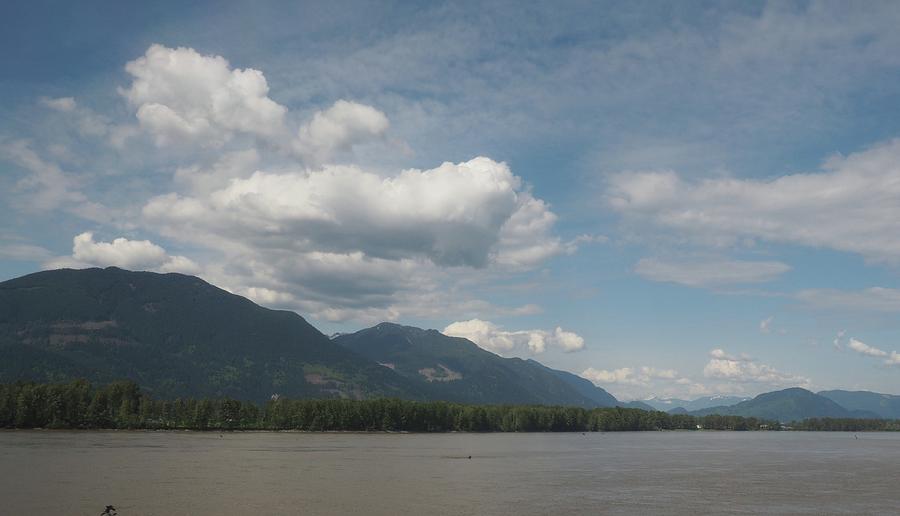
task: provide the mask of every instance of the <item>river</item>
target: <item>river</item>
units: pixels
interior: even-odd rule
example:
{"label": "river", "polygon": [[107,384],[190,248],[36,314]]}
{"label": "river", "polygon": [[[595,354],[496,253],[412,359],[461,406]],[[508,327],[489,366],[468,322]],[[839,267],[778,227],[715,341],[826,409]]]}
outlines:
{"label": "river", "polygon": [[259,432],[249,433],[44,431],[1,431],[0,436],[0,513],[14,515],[99,515],[107,504],[116,506],[120,515],[327,515],[336,514],[433,515],[646,514],[900,514],[900,433],[710,432],[676,432],[533,434],[386,434]]}

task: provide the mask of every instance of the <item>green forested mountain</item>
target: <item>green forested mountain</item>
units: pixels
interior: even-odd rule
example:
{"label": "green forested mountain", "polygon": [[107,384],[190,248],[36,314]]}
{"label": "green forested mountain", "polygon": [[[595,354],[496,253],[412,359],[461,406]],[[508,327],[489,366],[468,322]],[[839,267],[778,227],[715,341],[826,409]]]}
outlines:
{"label": "green forested mountain", "polygon": [[791,388],[762,394],[752,399],[730,406],[712,407],[690,413],[694,415],[706,415],[711,414],[730,415],[775,420],[783,422],[797,421],[809,418],[840,418],[869,417],[870,414],[854,412],[847,409],[827,398],[801,388]]}
{"label": "green forested mountain", "polygon": [[900,396],[863,391],[830,390],[832,391],[822,391],[817,394],[832,400],[850,411],[868,412],[886,419],[900,419]]}
{"label": "green forested mountain", "polygon": [[422,397],[405,378],[335,344],[294,312],[269,310],[188,275],[96,269],[44,271],[0,283],[0,383],[28,380],[46,382],[82,378],[101,384],[120,379],[131,379],[156,397],[200,396],[263,400],[276,393],[293,397],[340,397],[361,398],[375,396]]}
{"label": "green forested mountain", "polygon": [[569,405],[588,407],[609,406],[616,404],[615,398],[584,380],[548,368],[534,361],[515,358],[504,358],[480,348],[467,339],[446,336],[435,330],[428,330],[388,323],[381,324],[352,334],[336,336],[334,341],[394,371],[418,385],[429,398],[468,403],[503,403]]}

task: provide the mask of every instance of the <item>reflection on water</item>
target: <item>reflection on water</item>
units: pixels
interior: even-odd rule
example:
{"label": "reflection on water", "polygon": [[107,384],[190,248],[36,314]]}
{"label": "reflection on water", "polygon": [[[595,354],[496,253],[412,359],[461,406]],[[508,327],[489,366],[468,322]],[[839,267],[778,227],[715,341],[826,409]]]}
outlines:
{"label": "reflection on water", "polygon": [[115,505],[119,515],[392,514],[564,514],[568,513],[677,514],[895,514],[900,512],[900,434],[872,433],[859,434],[780,432],[671,432],[560,434],[448,434],[426,435],[362,434],[0,431],[0,511],[4,514],[99,514],[107,504]]}

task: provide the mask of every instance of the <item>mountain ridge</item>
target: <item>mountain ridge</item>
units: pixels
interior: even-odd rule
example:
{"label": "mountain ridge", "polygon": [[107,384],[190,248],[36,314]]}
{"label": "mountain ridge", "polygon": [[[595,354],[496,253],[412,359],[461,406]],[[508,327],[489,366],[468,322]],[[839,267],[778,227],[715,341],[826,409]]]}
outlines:
{"label": "mountain ridge", "polygon": [[852,411],[825,397],[799,387],[793,387],[781,390],[763,393],[749,400],[730,406],[721,406],[688,412],[692,415],[731,415],[776,420],[784,423],[811,418],[866,418],[874,416],[871,412]]}
{"label": "mountain ridge", "polygon": [[[463,338],[446,336],[440,332],[386,322],[352,333],[326,336],[296,312],[268,309],[190,275],[129,271],[113,267],[43,271],[0,282],[0,384],[26,380],[49,382],[83,378],[99,384],[121,379],[132,379],[153,395],[163,398],[194,396],[232,398],[259,401],[276,394],[298,398],[351,398],[394,397],[407,399],[460,401],[470,403],[510,403],[564,405],[588,407],[616,406],[655,410],[650,404],[661,400],[622,402],[603,389],[576,374],[552,369],[532,359],[500,357]],[[790,421],[809,417],[900,418],[900,396],[862,391],[831,390],[814,393],[798,387],[761,394],[752,399],[690,411],[681,406],[668,409],[676,413],[739,415]],[[707,397],[692,401],[708,403],[728,398]],[[386,355],[376,356],[379,347]]]}
{"label": "mountain ridge", "polygon": [[418,398],[407,381],[336,345],[295,312],[268,309],[192,276],[129,271],[114,268],[64,269],[34,273],[0,283],[0,382],[21,380],[54,381],[82,377],[98,384],[125,378],[138,382],[152,394],[163,397],[214,396],[259,400],[278,394],[300,397],[364,397],[376,395]]}
{"label": "mountain ridge", "polygon": [[531,359],[505,358],[483,349],[468,339],[448,336],[434,330],[383,322],[372,327],[334,337],[333,341],[382,365],[415,382],[430,395],[457,402],[474,403],[554,404],[588,407],[617,405],[618,401],[599,387],[570,373],[554,370]]}

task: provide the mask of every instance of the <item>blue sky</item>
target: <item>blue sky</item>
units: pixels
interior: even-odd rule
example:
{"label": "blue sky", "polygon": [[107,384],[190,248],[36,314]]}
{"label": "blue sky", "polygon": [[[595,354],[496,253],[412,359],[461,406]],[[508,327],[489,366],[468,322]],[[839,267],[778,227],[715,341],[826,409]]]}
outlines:
{"label": "blue sky", "polygon": [[657,2],[475,3],[158,3],[137,7],[112,2],[64,6],[32,2],[6,6],[0,30],[0,279],[48,268],[106,266],[195,274],[267,306],[296,310],[326,332],[350,331],[385,320],[446,330],[506,356],[531,357],[589,378],[621,398],[750,394],[791,386],[862,389],[900,394],[900,32],[900,7],[890,2],[661,3]]}

